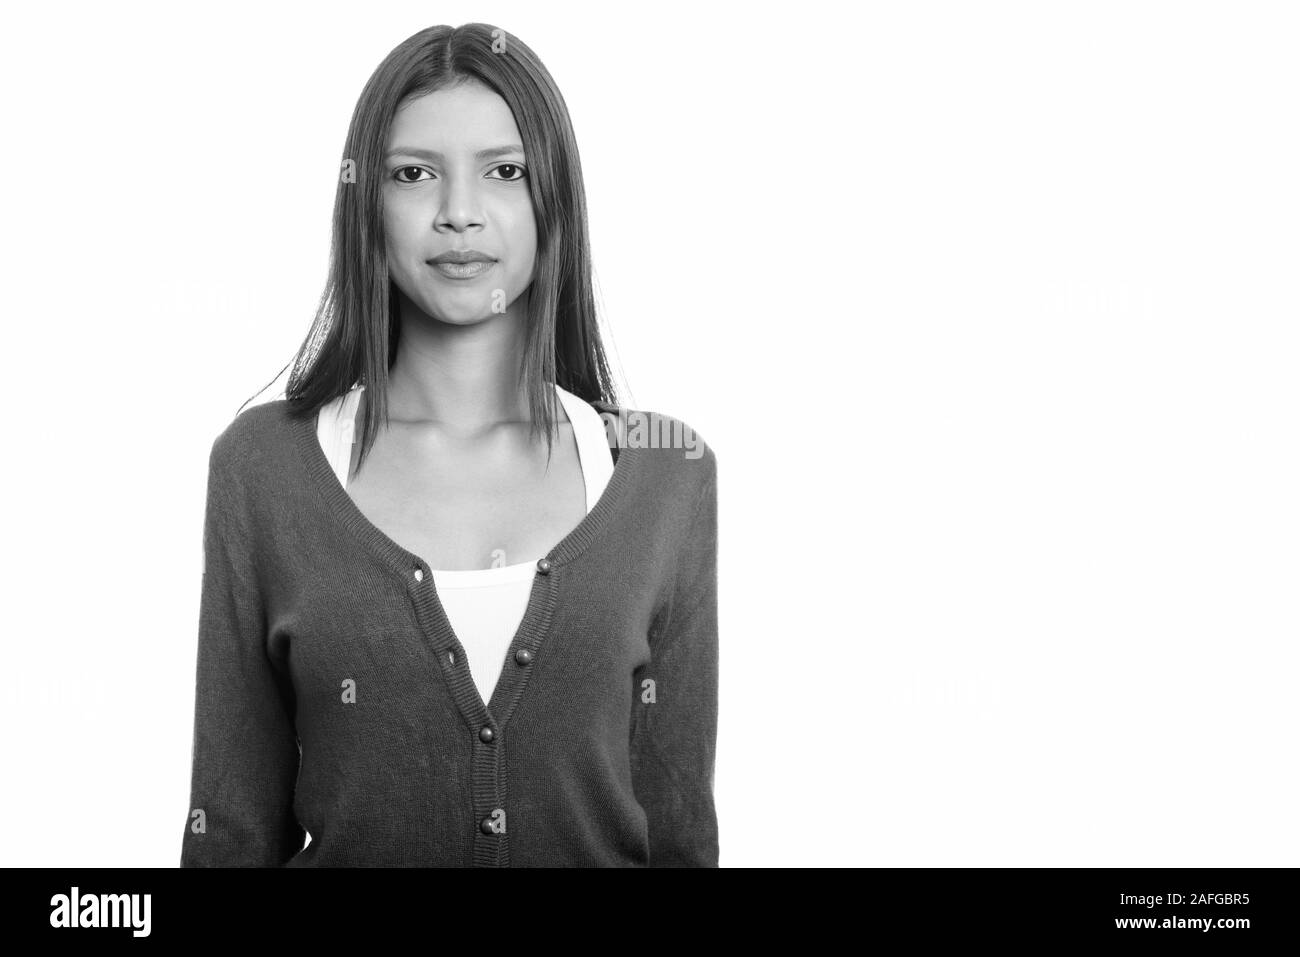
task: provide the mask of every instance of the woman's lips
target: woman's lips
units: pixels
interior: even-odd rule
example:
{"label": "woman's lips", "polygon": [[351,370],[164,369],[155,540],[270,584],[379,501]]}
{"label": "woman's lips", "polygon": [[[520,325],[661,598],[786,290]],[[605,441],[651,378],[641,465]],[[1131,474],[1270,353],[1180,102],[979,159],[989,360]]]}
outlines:
{"label": "woman's lips", "polygon": [[430,263],[432,267],[447,278],[460,280],[476,278],[486,272],[495,265],[495,261],[474,261],[462,264],[452,263]]}

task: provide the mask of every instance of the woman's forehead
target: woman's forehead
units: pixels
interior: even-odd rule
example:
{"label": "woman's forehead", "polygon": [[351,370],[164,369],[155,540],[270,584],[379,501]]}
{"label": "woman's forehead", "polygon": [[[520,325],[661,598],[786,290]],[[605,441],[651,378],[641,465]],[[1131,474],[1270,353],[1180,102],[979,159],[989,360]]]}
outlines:
{"label": "woman's forehead", "polygon": [[474,153],[480,150],[520,143],[518,128],[510,108],[498,93],[475,81],[411,97],[402,103],[394,115],[389,134],[389,150],[405,146],[445,153],[452,151]]}

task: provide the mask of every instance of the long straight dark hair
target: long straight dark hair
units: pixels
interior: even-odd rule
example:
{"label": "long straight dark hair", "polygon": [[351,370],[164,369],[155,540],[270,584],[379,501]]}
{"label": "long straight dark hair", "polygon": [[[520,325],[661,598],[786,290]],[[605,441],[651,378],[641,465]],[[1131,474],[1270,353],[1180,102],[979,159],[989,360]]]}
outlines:
{"label": "long straight dark hair", "polygon": [[576,141],[564,99],[547,70],[529,47],[504,29],[473,22],[458,27],[434,26],[416,33],[391,51],[365,84],[350,121],[333,215],[329,276],[310,331],[295,356],[285,395],[294,417],[315,416],[326,403],[364,384],[367,398],[358,468],[373,444],[381,421],[387,424],[387,383],[400,335],[400,315],[388,272],[382,204],[384,153],[393,115],[406,98],[423,95],[468,79],[478,80],[499,94],[511,109],[522,138],[537,232],[537,268],[528,295],[525,346],[519,381],[525,386],[532,422],[530,436],[544,433],[550,455],[555,427],[554,383],[588,401],[617,405],[616,391],[598,327],[593,293],[585,195]]}

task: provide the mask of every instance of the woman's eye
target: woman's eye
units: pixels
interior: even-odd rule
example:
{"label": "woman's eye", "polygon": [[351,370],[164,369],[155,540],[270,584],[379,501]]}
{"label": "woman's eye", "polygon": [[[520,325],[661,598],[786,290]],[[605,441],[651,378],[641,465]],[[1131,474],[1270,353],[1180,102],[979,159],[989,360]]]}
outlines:
{"label": "woman's eye", "polygon": [[504,179],[511,182],[520,180],[525,178],[526,172],[524,167],[518,164],[502,164],[494,169],[493,172],[499,172],[504,170],[519,174],[506,177]]}
{"label": "woman's eye", "polygon": [[[421,173],[432,175],[428,170],[418,166],[403,166],[395,169],[393,175],[398,182],[409,183],[419,182]],[[506,173],[500,178],[508,182],[516,182],[526,177],[526,170],[521,164],[503,164],[493,169],[492,173]]]}
{"label": "woman's eye", "polygon": [[420,173],[429,172],[418,166],[406,166],[397,168],[394,173],[395,178],[400,182],[409,183],[418,181],[418,179],[410,179],[404,178],[401,174],[409,172]]}

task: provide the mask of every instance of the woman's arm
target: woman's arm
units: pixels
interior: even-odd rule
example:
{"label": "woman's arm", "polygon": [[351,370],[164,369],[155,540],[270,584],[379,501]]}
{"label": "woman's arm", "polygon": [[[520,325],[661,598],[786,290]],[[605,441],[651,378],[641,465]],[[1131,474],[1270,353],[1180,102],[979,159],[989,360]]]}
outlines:
{"label": "woman's arm", "polygon": [[631,763],[635,793],[649,820],[650,866],[718,867],[719,848],[713,786],[718,704],[717,537],[716,462],[711,449],[704,445],[705,453],[698,461],[704,476],[678,561],[673,595],[650,636],[651,663],[644,668],[640,679],[653,678],[653,702],[647,701],[647,688],[638,684],[639,704],[631,742]]}
{"label": "woman's arm", "polygon": [[232,452],[222,444],[229,432],[218,438],[210,454],[203,539],[203,568],[198,646],[190,808],[182,845],[181,866],[282,866],[302,848],[305,832],[294,818],[293,799],[300,754],[292,716],[292,690],[285,675],[273,667],[265,648],[265,621],[252,554],[254,538],[243,486],[226,464]]}

